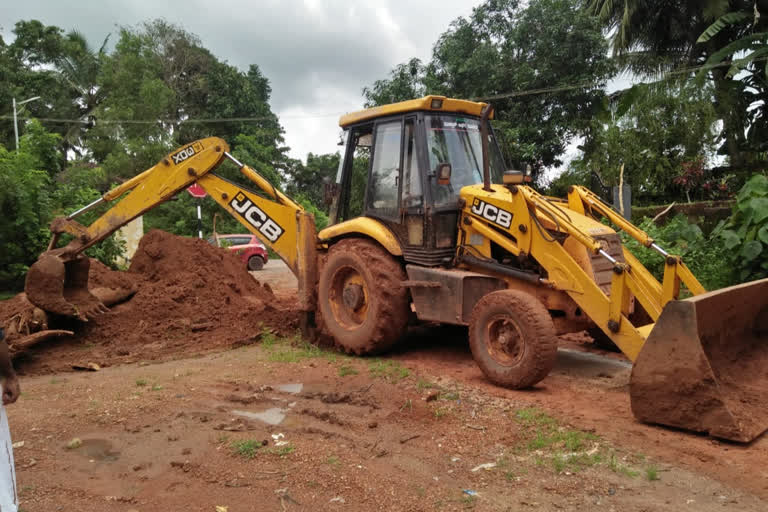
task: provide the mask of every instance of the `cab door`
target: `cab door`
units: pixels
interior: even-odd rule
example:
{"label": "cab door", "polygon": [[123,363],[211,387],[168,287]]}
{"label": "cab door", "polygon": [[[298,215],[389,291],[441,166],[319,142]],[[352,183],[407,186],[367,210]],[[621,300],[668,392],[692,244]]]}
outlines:
{"label": "cab door", "polygon": [[406,261],[409,254],[423,249],[425,238],[423,175],[421,170],[417,139],[417,115],[410,115],[399,118],[383,120],[375,125],[372,159],[368,184],[367,209],[365,214],[383,221],[392,231],[401,243]]}
{"label": "cab door", "polygon": [[394,223],[398,223],[400,208],[400,198],[402,171],[402,154],[403,122],[402,118],[377,121],[374,131],[373,149],[366,196],[366,215]]}

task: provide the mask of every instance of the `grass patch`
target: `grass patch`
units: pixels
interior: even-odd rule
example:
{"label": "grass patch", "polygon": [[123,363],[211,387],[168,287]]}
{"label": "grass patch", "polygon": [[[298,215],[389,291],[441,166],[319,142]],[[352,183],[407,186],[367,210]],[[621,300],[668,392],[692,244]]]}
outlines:
{"label": "grass patch", "polygon": [[151,391],[159,391],[163,389],[163,386],[159,384],[156,384],[151,387]]}
{"label": "grass patch", "polygon": [[253,439],[247,439],[245,440],[241,440],[233,441],[230,446],[232,449],[233,453],[243,458],[252,459],[256,457],[258,451],[262,446],[261,442]]}
{"label": "grass patch", "polygon": [[137,379],[135,382],[136,386],[139,387],[145,387],[147,384],[147,380],[145,379]]}
{"label": "grass patch", "polygon": [[460,399],[460,395],[458,391],[448,391],[444,392],[441,392],[438,397],[440,400],[455,401]]}
{"label": "grass patch", "polygon": [[527,473],[527,470],[523,467],[519,465],[515,466],[517,473],[512,469],[513,467],[511,462],[505,455],[496,460],[496,468],[501,471],[505,479],[509,482],[513,481],[516,477]]}
{"label": "grass patch", "polygon": [[276,362],[293,363],[312,358],[322,357],[326,352],[322,349],[302,339],[298,334],[291,337],[280,337],[263,328],[260,335],[261,343],[267,354],[267,359],[272,362]]}
{"label": "grass patch", "polygon": [[536,435],[528,442],[527,447],[531,450],[539,450],[551,448],[560,448],[570,452],[576,452],[586,448],[587,441],[596,441],[598,437],[590,433],[576,430],[560,429],[536,429]]}
{"label": "grass patch", "polygon": [[348,365],[343,365],[339,368],[338,372],[339,376],[343,377],[351,375],[356,375],[359,373],[357,369],[352,366]]}
{"label": "grass patch", "polygon": [[412,411],[413,408],[411,399],[406,399],[402,406],[401,405],[400,412],[401,412],[407,409],[407,410]]}
{"label": "grass patch", "polygon": [[515,419],[520,423],[528,427],[534,426],[537,427],[552,427],[557,425],[557,420],[536,408],[533,407],[529,408],[525,408],[515,411]]}
{"label": "grass patch", "polygon": [[652,466],[648,466],[645,470],[645,475],[647,480],[650,481],[655,481],[660,480],[660,477],[658,473],[659,472],[658,468],[654,465],[650,465]]}
{"label": "grass patch", "polygon": [[390,382],[398,382],[406,378],[410,375],[410,370],[402,366],[398,361],[374,359],[369,362],[369,372],[371,377],[377,378],[381,378]]}
{"label": "grass patch", "polygon": [[12,298],[16,296],[17,294],[16,292],[8,291],[0,291],[0,301],[7,300]]}
{"label": "grass patch", "polygon": [[284,457],[295,451],[295,446],[288,444],[278,447],[269,448],[266,452],[270,454],[277,455],[281,457]]}
{"label": "grass patch", "polygon": [[611,453],[611,454],[608,460],[608,468],[615,473],[622,474],[631,478],[637,477],[640,473],[619,461],[615,453]]}
{"label": "grass patch", "polygon": [[336,456],[335,455],[331,455],[326,459],[326,463],[333,466],[337,466],[340,465],[340,459]]}
{"label": "grass patch", "polygon": [[534,452],[533,462],[538,466],[550,465],[555,473],[570,472],[574,473],[593,466],[603,466],[614,472],[632,478],[636,477],[641,473],[617,458],[616,453],[599,447],[600,438],[592,433],[561,426],[556,419],[536,408],[524,408],[515,411],[513,417],[522,427],[522,438],[520,444],[514,449],[518,453],[527,451]]}
{"label": "grass patch", "polygon": [[429,381],[422,378],[419,378],[416,383],[416,388],[420,391],[426,389],[430,389],[438,387],[433,383]]}
{"label": "grass patch", "polygon": [[447,415],[450,413],[450,410],[446,408],[440,407],[433,409],[434,418],[438,420]]}
{"label": "grass patch", "polygon": [[565,458],[562,453],[555,453],[552,458],[552,463],[554,471],[558,474],[564,472],[568,464]]}

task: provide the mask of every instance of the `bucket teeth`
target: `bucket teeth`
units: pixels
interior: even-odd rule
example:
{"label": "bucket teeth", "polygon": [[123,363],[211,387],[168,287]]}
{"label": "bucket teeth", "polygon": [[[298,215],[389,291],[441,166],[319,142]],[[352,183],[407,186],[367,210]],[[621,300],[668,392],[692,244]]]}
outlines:
{"label": "bucket teeth", "polygon": [[703,294],[689,299],[668,303],[649,336],[634,365],[630,385],[630,394],[633,413],[641,421],[708,433],[713,436],[740,442],[750,442],[768,429],[768,299],[768,279]]}
{"label": "bucket teeth", "polygon": [[26,276],[25,290],[28,300],[44,311],[58,315],[74,317],[84,321],[108,310],[104,304],[88,290],[88,279],[90,264],[90,259],[83,257],[64,262],[61,257],[54,253],[44,253],[30,268]]}

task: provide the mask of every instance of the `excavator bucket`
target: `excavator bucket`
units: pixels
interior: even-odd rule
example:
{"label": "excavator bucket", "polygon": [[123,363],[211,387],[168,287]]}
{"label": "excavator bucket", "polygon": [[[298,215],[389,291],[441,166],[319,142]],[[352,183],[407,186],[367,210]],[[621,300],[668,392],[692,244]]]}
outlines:
{"label": "excavator bucket", "polygon": [[768,429],[768,278],[668,303],[656,323],[634,365],[630,383],[631,404],[634,415],[642,421],[708,433],[713,436],[740,442],[750,442]]}
{"label": "excavator bucket", "polygon": [[25,290],[28,300],[33,304],[44,311],[58,315],[74,317],[83,320],[96,314],[107,311],[103,303],[88,290],[88,283],[90,260],[86,257],[79,257],[69,261],[65,261],[54,251],[49,251],[41,255],[28,271],[25,284]]}

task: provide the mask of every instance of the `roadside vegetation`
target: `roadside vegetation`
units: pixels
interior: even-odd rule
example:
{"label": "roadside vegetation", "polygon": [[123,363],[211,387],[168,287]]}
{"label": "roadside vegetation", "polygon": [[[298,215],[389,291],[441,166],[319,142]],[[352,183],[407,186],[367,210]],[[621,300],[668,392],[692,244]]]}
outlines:
{"label": "roadside vegetation", "polygon": [[[672,251],[681,253],[707,287],[714,288],[768,275],[765,251],[768,241],[768,187],[765,175],[768,141],[768,75],[764,64],[768,18],[754,2],[710,0],[696,3],[651,1],[485,0],[467,16],[456,18],[436,40],[429,61],[410,58],[362,89],[363,103],[370,107],[432,94],[466,98],[491,98],[496,112],[493,126],[509,168],[530,169],[539,189],[562,196],[570,184],[583,184],[610,200],[612,186],[631,185],[634,206],[715,200],[732,201],[733,215],[713,230],[695,219],[640,220],[640,225]],[[249,164],[313,213],[320,228],[328,222],[320,182],[334,177],[340,160],[337,152],[307,155],[306,163],[289,157],[280,120],[270,109],[271,84],[256,62],[241,70],[213,54],[195,34],[164,20],[149,20],[137,26],[118,27],[99,40],[89,41],[74,27],[61,28],[34,20],[17,20],[8,41],[0,40],[0,105],[38,96],[19,110],[20,143],[16,152],[11,116],[0,118],[0,241],[0,300],[21,289],[26,269],[47,246],[49,221],[88,204],[114,186],[150,167],[175,147],[201,137],[216,135],[227,140],[235,157]],[[181,235],[196,234],[195,199],[183,194],[144,216],[145,229],[157,228]],[[364,153],[355,158],[351,211],[361,210],[368,158]],[[87,253],[114,267],[123,248],[111,238]],[[202,201],[204,231],[210,234],[217,205],[209,198]],[[608,83],[623,73],[638,84],[607,94]],[[220,214],[218,232],[241,230],[235,220]],[[233,166],[225,164],[218,171],[229,180],[244,180]],[[658,274],[658,257],[637,252],[642,261]],[[104,211],[97,209],[79,219],[88,224]],[[209,124],[196,119],[237,119]],[[565,169],[552,180],[550,168]]]}

